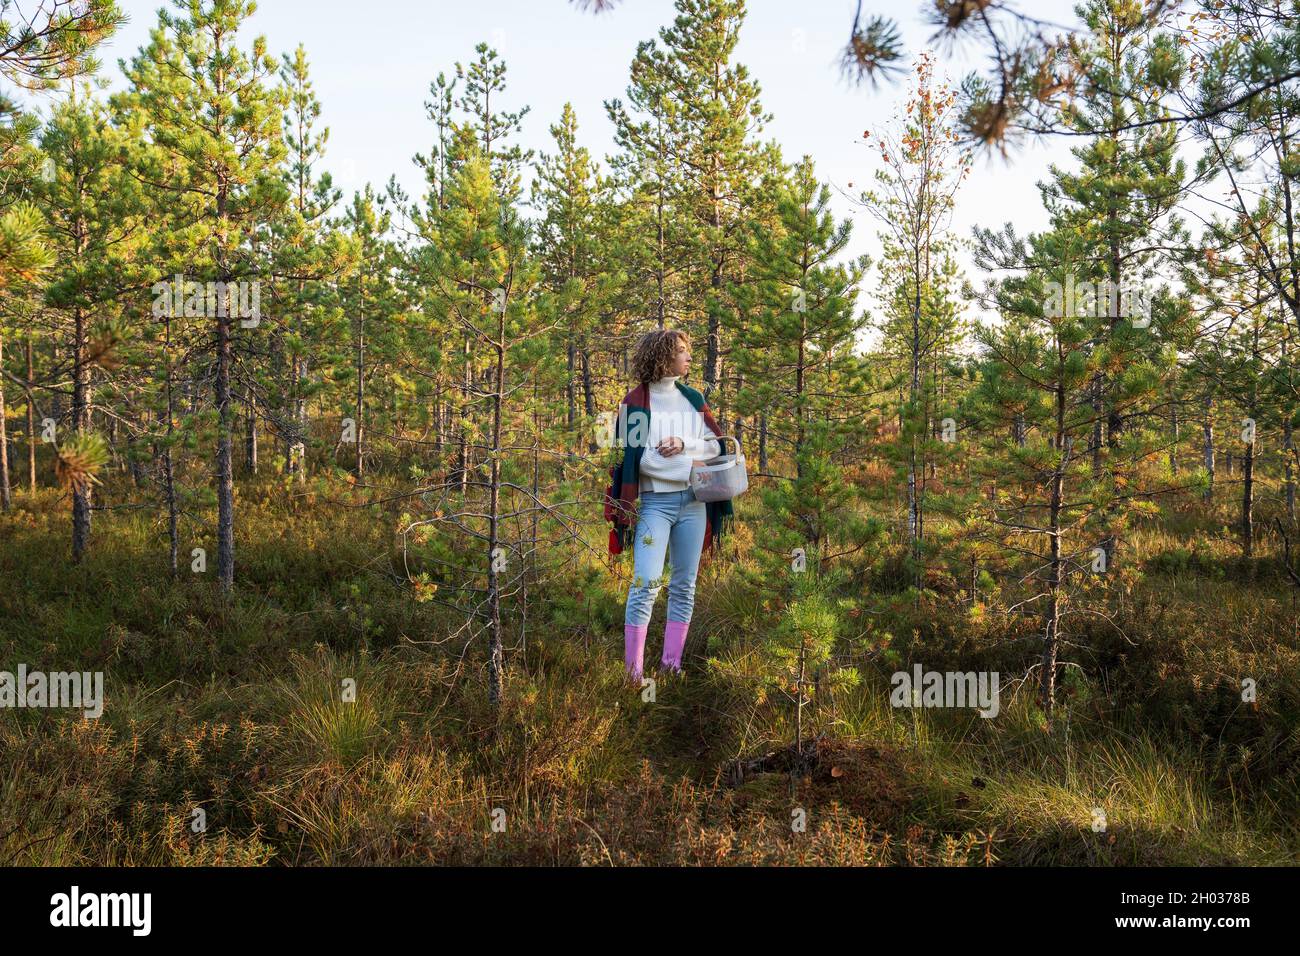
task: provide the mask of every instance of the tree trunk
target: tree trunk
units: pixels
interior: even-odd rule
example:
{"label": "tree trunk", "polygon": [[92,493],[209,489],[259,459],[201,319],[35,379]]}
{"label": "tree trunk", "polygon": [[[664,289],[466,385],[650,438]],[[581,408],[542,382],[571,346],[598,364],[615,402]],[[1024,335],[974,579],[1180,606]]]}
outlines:
{"label": "tree trunk", "polygon": [[355,417],[355,474],[358,479],[362,478],[364,465],[363,450],[364,415],[365,355],[364,318],[358,313],[357,324],[356,372]]}
{"label": "tree trunk", "polygon": [[[913,279],[915,286],[911,312],[910,375],[908,400],[910,420],[917,412],[920,387],[921,339],[921,300],[922,274],[919,256],[915,256]],[[921,549],[920,503],[918,492],[918,460],[917,441],[914,423],[909,420],[907,425],[909,432],[909,455],[907,485],[908,531],[909,548],[913,560],[919,562]],[[923,580],[923,572],[918,566],[918,583]]]}
{"label": "tree trunk", "polygon": [[[107,418],[108,436],[108,443],[115,466],[121,468],[121,456],[118,450],[119,446],[118,439],[119,422],[117,418],[112,416],[104,416]],[[92,419],[88,411],[87,416],[87,429],[89,429],[92,423]]]}
{"label": "tree trunk", "polygon": [[30,336],[26,342],[26,379],[25,402],[27,437],[28,478],[29,494],[35,495],[37,487],[36,452],[37,435],[35,425],[34,392],[35,387],[33,345]]}
{"label": "tree trunk", "polygon": [[165,433],[167,437],[162,458],[162,471],[164,483],[164,491],[168,514],[169,567],[173,580],[178,574],[179,537],[178,532],[178,511],[172,455],[175,411],[174,406],[171,342],[171,316],[167,317],[165,324],[164,350],[165,370],[164,392],[165,404]]}
{"label": "tree trunk", "polygon": [[[85,434],[89,426],[88,389],[88,368],[85,360],[86,332],[85,314],[78,307],[74,312],[72,430],[75,435]],[[91,484],[84,481],[74,485],[72,491],[72,556],[74,561],[80,561],[88,547],[91,522]]]}
{"label": "tree trunk", "polygon": [[[1293,429],[1290,410],[1286,410],[1283,416],[1283,439],[1284,493],[1288,517],[1290,521],[1294,522],[1296,518],[1296,496],[1294,478],[1295,455],[1293,437]],[[1283,337],[1281,347],[1283,366],[1289,369],[1287,338]]]}
{"label": "tree trunk", "polygon": [[[137,488],[143,487],[147,481],[146,471],[138,453],[136,436],[128,431],[128,436],[126,441],[128,465],[133,484]],[[134,388],[131,393],[132,404],[138,399]]]}
{"label": "tree trunk", "polygon": [[[1063,441],[1062,458],[1052,480],[1048,532],[1050,537],[1049,590],[1044,626],[1044,645],[1041,663],[1040,686],[1040,700],[1045,715],[1047,733],[1053,731],[1055,675],[1059,650],[1059,639],[1064,563],[1061,541],[1061,520],[1064,480],[1070,457],[1071,439],[1062,437],[1060,425],[1064,418],[1058,416],[1058,439]],[[1058,391],[1058,409],[1063,409],[1063,393]]]}
{"label": "tree trunk", "polygon": [[1208,502],[1212,499],[1215,473],[1215,458],[1214,435],[1212,415],[1212,399],[1208,394],[1203,400],[1204,410],[1202,423],[1203,443],[1203,465],[1207,474],[1208,480],[1203,496],[1204,500]]}
{"label": "tree trunk", "polygon": [[585,412],[589,417],[596,414],[595,402],[589,350],[585,348],[580,351],[580,359]]}
{"label": "tree trunk", "polygon": [[500,584],[497,563],[500,534],[500,495],[501,415],[504,390],[504,367],[505,311],[504,304],[500,310],[497,331],[495,375],[492,416],[492,452],[489,481],[489,553],[488,606],[490,616],[488,657],[489,671],[489,704],[496,709],[501,703],[503,677],[503,640],[500,610]]}
{"label": "tree trunk", "polygon": [[801,312],[801,325],[797,349],[795,384],[795,423],[796,427],[794,453],[796,476],[801,479],[803,475],[805,445],[806,441],[806,425],[804,405],[806,384],[805,379],[805,353],[807,338],[807,323],[806,312]]}
{"label": "tree trunk", "polygon": [[1289,416],[1284,423],[1284,483],[1286,507],[1289,519],[1294,522],[1296,518],[1296,487],[1294,477],[1295,455],[1293,436],[1293,427]]}
{"label": "tree trunk", "polygon": [[[581,375],[585,413],[590,421],[596,414],[594,394],[590,363],[590,357],[588,349],[582,348],[579,353],[581,369]],[[588,452],[593,455],[597,453],[598,446],[593,435],[589,440]]]}
{"label": "tree trunk", "polygon": [[9,428],[5,418],[4,395],[4,336],[0,336],[0,510],[8,511],[13,502],[13,493],[9,486]]}
{"label": "tree trunk", "polygon": [[232,346],[230,320],[228,316],[218,316],[217,321],[217,355],[215,385],[215,396],[219,419],[216,461],[216,473],[218,508],[217,549],[217,575],[222,591],[227,592],[233,589],[234,573],[234,523],[232,445],[232,425],[230,376],[232,360]]}
{"label": "tree trunk", "polygon": [[[733,420],[733,429],[732,434],[735,438],[738,444],[743,445],[745,440],[745,420],[738,412]],[[743,393],[743,377],[738,376],[735,383],[736,393],[739,394]]]}
{"label": "tree trunk", "polygon": [[566,351],[567,367],[566,389],[567,409],[567,426],[570,433],[576,428],[577,408],[577,392],[576,373],[577,361],[576,348],[570,332],[568,339]]}
{"label": "tree trunk", "polygon": [[[706,358],[705,362],[704,380],[709,390],[721,387],[722,369],[722,342],[721,321],[725,255],[723,250],[716,248],[712,252],[713,259],[710,279],[711,293],[708,303]],[[722,198],[720,192],[720,173],[721,159],[715,150],[711,157],[710,206],[710,219],[713,241],[718,242],[722,231]],[[715,395],[713,405],[721,409],[721,403]]]}
{"label": "tree trunk", "polygon": [[1103,420],[1103,401],[1102,397],[1103,385],[1101,375],[1095,375],[1092,381],[1092,389],[1091,401],[1094,418],[1091,440],[1092,464],[1092,474],[1095,479],[1100,478],[1102,470]]}
{"label": "tree trunk", "polygon": [[255,476],[258,472],[258,439],[255,400],[251,386],[245,393],[246,422],[245,433],[245,459],[247,474]]}
{"label": "tree trunk", "polygon": [[797,698],[796,709],[796,759],[795,768],[801,773],[804,755],[803,744],[803,726],[804,692],[806,669],[806,649],[807,639],[806,634],[801,634],[800,648],[798,658],[798,677],[796,687]]}
{"label": "tree trunk", "polygon": [[469,442],[472,378],[470,340],[467,332],[463,340],[463,378],[457,456],[455,477],[462,495],[467,491],[469,463]]}
{"label": "tree trunk", "polygon": [[1178,449],[1180,438],[1180,427],[1179,408],[1175,403],[1171,411],[1172,427],[1172,442],[1169,453],[1169,462],[1171,474],[1176,477],[1179,471]]}
{"label": "tree trunk", "polygon": [[307,375],[307,362],[303,357],[296,357],[295,362],[297,373],[296,381],[297,397],[295,404],[296,474],[300,484],[305,484],[307,475],[306,443],[308,434],[308,426],[305,391]]}
{"label": "tree trunk", "polygon": [[6,411],[4,390],[3,355],[4,336],[0,336],[0,510],[8,511],[11,506],[11,490],[10,481]]}
{"label": "tree trunk", "polygon": [[1241,512],[1241,527],[1243,555],[1247,558],[1253,557],[1254,536],[1253,531],[1253,507],[1255,443],[1253,439],[1245,444],[1245,452],[1242,456],[1242,472],[1243,478]]}

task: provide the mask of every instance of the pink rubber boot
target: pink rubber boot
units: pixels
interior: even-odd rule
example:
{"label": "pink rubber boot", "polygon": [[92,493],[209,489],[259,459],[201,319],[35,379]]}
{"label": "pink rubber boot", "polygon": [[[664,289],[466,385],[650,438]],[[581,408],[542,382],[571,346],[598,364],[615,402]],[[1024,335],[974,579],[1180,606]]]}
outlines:
{"label": "pink rubber boot", "polygon": [[628,676],[634,681],[639,682],[642,676],[644,648],[648,629],[648,625],[625,625],[625,666]]}
{"label": "pink rubber boot", "polygon": [[668,621],[666,625],[662,665],[672,670],[680,671],[684,648],[690,624],[689,622],[680,622]]}

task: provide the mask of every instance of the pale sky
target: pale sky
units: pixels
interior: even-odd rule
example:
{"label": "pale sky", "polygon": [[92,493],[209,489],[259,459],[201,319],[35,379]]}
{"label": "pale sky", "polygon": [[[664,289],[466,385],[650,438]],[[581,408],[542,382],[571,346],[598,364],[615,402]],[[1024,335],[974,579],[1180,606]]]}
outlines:
{"label": "pale sky", "polygon": [[[581,143],[600,159],[613,150],[612,131],[602,101],[625,96],[630,62],[638,42],[652,38],[673,18],[673,0],[626,0],[605,15],[587,14],[563,0],[395,0],[363,6],[341,0],[262,0],[246,35],[265,34],[271,52],[288,52],[303,43],[330,136],[326,164],[347,196],[369,181],[380,188],[393,173],[412,196],[421,190],[421,175],[410,159],[417,152],[428,152],[433,133],[423,107],[430,82],[440,70],[454,76],[455,61],[471,62],[475,43],[486,41],[501,53],[509,69],[504,110],[532,106],[524,122],[521,145],[550,152],[549,126],[557,121],[566,100],[576,108]],[[737,55],[760,85],[762,106],[774,117],[764,136],[778,139],[788,162],[810,153],[823,180],[840,189],[867,184],[873,167],[861,133],[884,123],[905,96],[905,83],[855,87],[842,79],[837,66],[853,17],[855,0],[750,0]],[[1045,221],[1035,183],[1046,176],[1049,162],[1071,162],[1066,141],[1049,139],[1025,144],[1007,158],[979,158],[957,203],[952,230],[967,238],[974,224],[997,226],[1011,218],[1021,232],[1041,227]],[[102,51],[103,75],[115,90],[124,82],[116,61],[132,57],[157,21],[158,0],[118,0],[131,20]],[[888,12],[899,18],[909,54],[926,49],[930,29],[920,21],[921,0],[866,0],[863,13]],[[853,254],[877,251],[876,223],[837,195],[838,213],[855,218]],[[1033,15],[1061,23],[1076,24],[1070,1],[1040,0],[1032,5]],[[956,51],[940,56],[938,73],[957,81],[979,51]],[[877,286],[874,268],[863,285],[868,293]]]}

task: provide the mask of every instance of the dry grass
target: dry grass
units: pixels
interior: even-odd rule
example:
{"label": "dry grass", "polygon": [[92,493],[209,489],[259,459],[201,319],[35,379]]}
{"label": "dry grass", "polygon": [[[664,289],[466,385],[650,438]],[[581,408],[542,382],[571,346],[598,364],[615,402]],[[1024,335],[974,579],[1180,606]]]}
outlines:
{"label": "dry grass", "polygon": [[[246,488],[238,597],[226,605],[205,581],[167,581],[154,526],[131,512],[98,517],[90,560],[74,572],[63,559],[65,511],[51,494],[1,519],[0,578],[25,581],[0,593],[0,651],[7,663],[106,670],[106,714],[96,723],[49,711],[0,711],[0,862],[34,864],[478,864],[885,865],[1298,863],[1300,855],[1297,605],[1267,548],[1252,568],[1233,563],[1233,541],[1178,513],[1129,537],[1144,566],[1111,619],[1077,629],[1070,658],[1080,676],[1068,689],[1060,732],[1047,737],[1027,687],[1006,684],[1024,675],[1035,651],[1033,627],[1000,616],[995,595],[977,615],[956,595],[892,596],[871,585],[889,574],[890,555],[862,556],[853,614],[836,659],[856,680],[819,687],[805,715],[812,756],[801,766],[792,761],[793,710],[774,678],[761,641],[772,616],[735,568],[720,562],[705,574],[685,677],[662,676],[652,704],[621,684],[620,582],[587,565],[534,610],[527,650],[511,654],[506,699],[496,713],[486,703],[480,649],[438,644],[454,622],[436,603],[417,604],[389,572],[392,521],[301,502],[293,513]],[[996,668],[1004,674],[1003,712],[993,721],[958,712],[894,710],[887,700],[892,654],[933,667]],[[1258,681],[1260,702],[1242,706],[1240,677]],[[205,812],[207,831],[195,832],[195,810]]]}

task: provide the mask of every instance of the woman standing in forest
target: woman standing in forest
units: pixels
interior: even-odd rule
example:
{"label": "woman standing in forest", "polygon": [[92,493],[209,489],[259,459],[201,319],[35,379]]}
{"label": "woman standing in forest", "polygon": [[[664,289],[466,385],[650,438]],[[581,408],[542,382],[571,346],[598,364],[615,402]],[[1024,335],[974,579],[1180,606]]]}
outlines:
{"label": "woman standing in forest", "polygon": [[669,328],[645,334],[634,349],[632,364],[637,384],[622,400],[618,418],[622,460],[613,470],[604,513],[615,525],[610,534],[610,552],[617,555],[631,542],[635,565],[625,611],[625,664],[629,679],[640,682],[646,636],[669,552],[671,568],[662,666],[679,671],[692,614],[697,573],[702,553],[717,541],[732,512],[730,501],[706,504],[696,500],[689,481],[692,466],[721,453],[715,438],[722,434],[701,393],[681,383],[692,359],[686,334]]}

